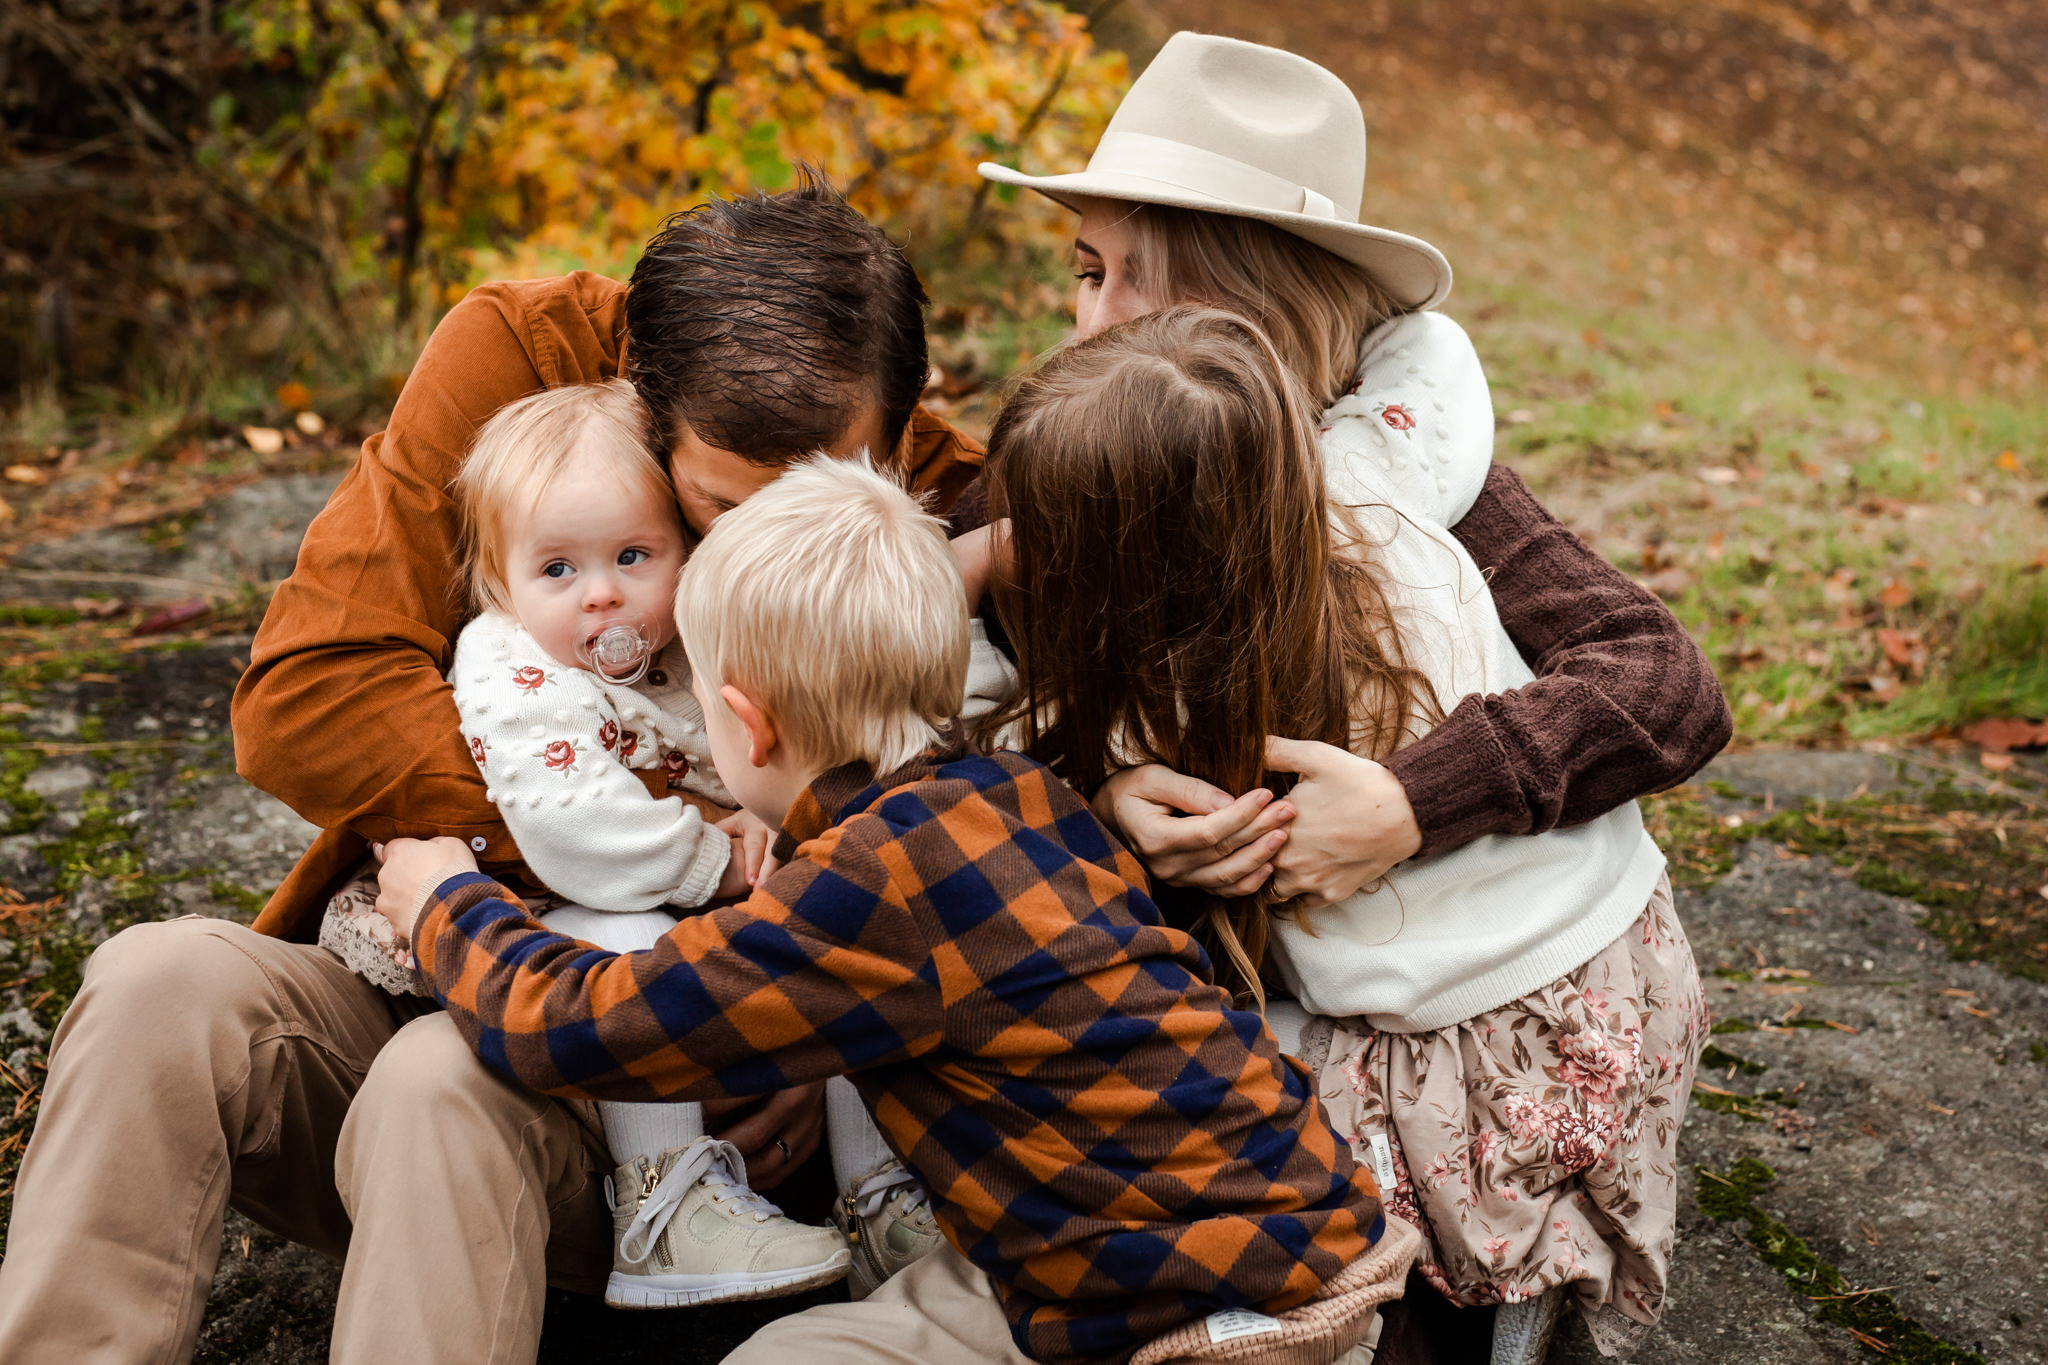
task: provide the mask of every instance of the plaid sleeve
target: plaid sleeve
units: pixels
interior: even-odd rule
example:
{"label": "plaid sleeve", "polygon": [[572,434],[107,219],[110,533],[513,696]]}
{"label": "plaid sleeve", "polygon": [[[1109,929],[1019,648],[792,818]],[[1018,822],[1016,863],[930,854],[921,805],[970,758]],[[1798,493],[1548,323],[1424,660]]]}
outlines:
{"label": "plaid sleeve", "polygon": [[930,947],[873,850],[841,826],[811,842],[742,904],[683,919],[660,943],[645,952],[611,954],[548,931],[501,885],[477,873],[443,881],[422,911],[414,935],[421,973],[484,1061],[529,1087],[550,1094],[621,1101],[697,1100],[771,1092],[919,1054],[939,1044],[943,1011],[932,973]]}

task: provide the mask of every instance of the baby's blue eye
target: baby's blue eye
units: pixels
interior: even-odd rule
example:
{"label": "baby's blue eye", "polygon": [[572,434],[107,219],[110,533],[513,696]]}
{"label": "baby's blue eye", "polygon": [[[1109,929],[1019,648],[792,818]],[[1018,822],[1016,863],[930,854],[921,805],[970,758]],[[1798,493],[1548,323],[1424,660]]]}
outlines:
{"label": "baby's blue eye", "polygon": [[566,576],[573,571],[565,561],[554,561],[545,566],[541,571],[544,576],[551,578],[558,579]]}
{"label": "baby's blue eye", "polygon": [[636,548],[631,548],[623,551],[618,555],[617,563],[622,566],[631,566],[645,561],[651,558],[651,554],[647,550]]}

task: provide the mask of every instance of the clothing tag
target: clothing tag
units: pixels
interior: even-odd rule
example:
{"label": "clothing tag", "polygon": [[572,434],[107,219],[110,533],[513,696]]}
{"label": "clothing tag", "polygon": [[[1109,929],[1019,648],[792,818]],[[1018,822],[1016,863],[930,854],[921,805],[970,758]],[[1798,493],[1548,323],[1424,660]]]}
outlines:
{"label": "clothing tag", "polygon": [[1205,1319],[1211,1345],[1243,1338],[1284,1331],[1284,1325],[1276,1318],[1250,1310],[1234,1309],[1217,1312]]}
{"label": "clothing tag", "polygon": [[1369,1143],[1371,1148],[1375,1179],[1383,1197],[1391,1193],[1396,1187],[1396,1174],[1389,1141],[1384,1133],[1376,1132],[1370,1136]]}

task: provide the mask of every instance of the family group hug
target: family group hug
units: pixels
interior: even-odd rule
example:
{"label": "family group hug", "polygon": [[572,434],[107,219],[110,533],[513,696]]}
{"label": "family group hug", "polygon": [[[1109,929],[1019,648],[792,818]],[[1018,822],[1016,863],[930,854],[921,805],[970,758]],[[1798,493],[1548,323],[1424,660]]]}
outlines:
{"label": "family group hug", "polygon": [[[1348,87],[1303,57],[1218,37],[1178,34],[1135,83],[1084,170],[1038,177],[984,164],[987,178],[1042,192],[1078,214],[1076,331],[1009,390],[983,447],[926,410],[925,292],[898,247],[824,184],[703,204],[669,220],[625,284],[587,273],[477,288],[440,323],[380,432],[315,520],[263,623],[232,709],[239,770],[323,831],[251,927],[199,916],[126,928],[96,950],[57,1036],[0,1266],[0,1361],[185,1362],[198,1336],[228,1209],[343,1262],[331,1358],[350,1363],[534,1361],[549,1284],[648,1309],[846,1287],[835,1300],[769,1320],[731,1362],[1533,1362],[1568,1308],[1607,1356],[1636,1350],[1665,1305],[1678,1190],[1675,1149],[1708,1020],[1698,972],[1635,798],[1690,777],[1730,736],[1729,712],[1705,657],[1661,604],[1590,550],[1493,457],[1492,399],[1435,247],[1362,221],[1366,126]],[[827,1226],[792,1220],[766,1194],[824,1147],[838,1191]]]}

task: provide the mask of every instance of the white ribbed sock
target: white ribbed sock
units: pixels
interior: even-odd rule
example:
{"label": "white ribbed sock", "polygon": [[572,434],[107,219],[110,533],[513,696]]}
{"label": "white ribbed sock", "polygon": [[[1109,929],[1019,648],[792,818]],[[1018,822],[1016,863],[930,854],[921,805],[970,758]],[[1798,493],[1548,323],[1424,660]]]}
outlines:
{"label": "white ribbed sock", "polygon": [[643,1155],[652,1163],[665,1150],[684,1146],[704,1135],[702,1106],[695,1103],[598,1102],[597,1110],[615,1164],[624,1165]]}
{"label": "white ribbed sock", "polygon": [[853,1083],[843,1076],[830,1078],[826,1083],[827,1139],[837,1187],[843,1192],[851,1190],[860,1179],[895,1156],[881,1136]]}

